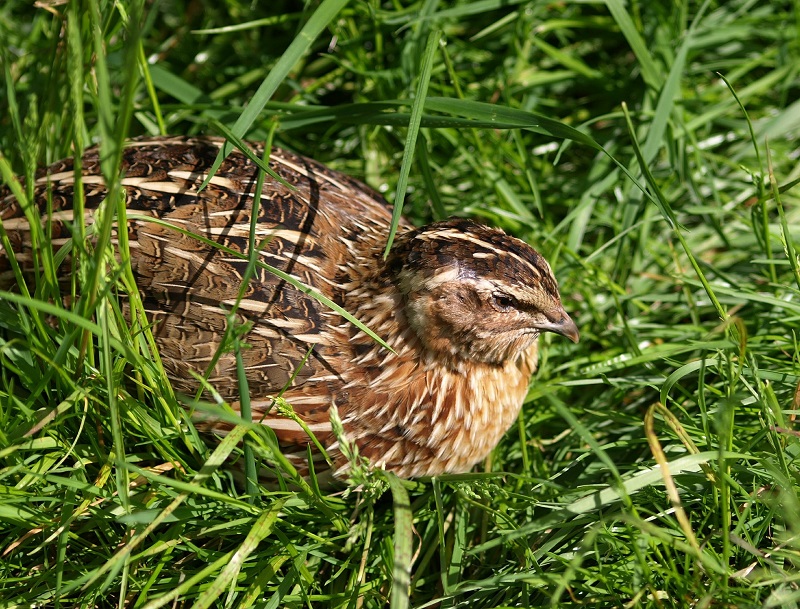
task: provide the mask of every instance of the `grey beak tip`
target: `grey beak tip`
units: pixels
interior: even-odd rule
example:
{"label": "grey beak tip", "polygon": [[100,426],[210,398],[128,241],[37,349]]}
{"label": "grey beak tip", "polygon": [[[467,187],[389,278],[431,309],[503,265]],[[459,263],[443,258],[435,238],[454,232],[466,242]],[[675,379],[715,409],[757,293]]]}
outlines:
{"label": "grey beak tip", "polygon": [[573,320],[569,316],[565,316],[561,323],[559,332],[564,336],[570,339],[574,343],[578,343],[580,339],[580,334],[578,329],[576,325]]}

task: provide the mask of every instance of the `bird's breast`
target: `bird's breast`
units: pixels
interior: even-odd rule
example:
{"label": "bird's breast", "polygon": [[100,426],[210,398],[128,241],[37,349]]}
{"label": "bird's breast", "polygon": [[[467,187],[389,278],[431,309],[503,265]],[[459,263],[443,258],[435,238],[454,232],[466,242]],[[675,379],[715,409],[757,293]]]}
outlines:
{"label": "bird's breast", "polygon": [[[518,359],[499,366],[475,362],[463,362],[459,365],[447,364],[432,354],[420,356],[414,346],[412,337],[406,337],[411,346],[392,355],[384,355],[380,363],[375,349],[375,372],[372,376],[352,379],[346,387],[352,401],[363,407],[346,413],[342,417],[348,437],[373,464],[390,469],[402,477],[420,477],[467,471],[475,464],[485,458],[515,421],[526,396],[530,378],[536,368],[537,348],[535,344],[521,354]],[[361,358],[359,370],[369,369],[369,358]]]}

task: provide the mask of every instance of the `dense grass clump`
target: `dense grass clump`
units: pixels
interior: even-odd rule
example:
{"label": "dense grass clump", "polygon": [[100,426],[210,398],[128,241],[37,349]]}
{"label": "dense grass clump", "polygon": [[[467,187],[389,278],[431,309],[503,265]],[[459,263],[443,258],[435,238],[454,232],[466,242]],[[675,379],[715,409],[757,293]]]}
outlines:
{"label": "dense grass clump", "polygon": [[[0,606],[89,606],[392,607],[795,607],[800,601],[800,428],[798,416],[800,293],[799,231],[800,7],[797,2],[521,2],[272,1],[42,2],[8,0],[0,8],[0,175],[22,200],[35,169],[102,141],[111,191],[106,214],[94,227],[75,226],[70,295],[54,279],[65,253],[50,249],[47,224],[36,234],[40,271],[31,282],[0,291]],[[242,425],[220,445],[207,445],[165,377],[148,329],[121,316],[119,293],[136,295],[129,269],[117,262],[108,240],[113,213],[121,213],[116,164],[121,144],[129,135],[212,133],[273,141],[368,181],[416,223],[454,214],[477,216],[532,243],[552,262],[567,308],[582,330],[580,345],[544,337],[544,358],[521,417],[481,472],[407,484],[364,472],[362,489],[331,496],[311,486],[295,490],[244,488],[234,480],[235,462],[270,454],[269,436]],[[238,440],[249,436],[247,459]]]}

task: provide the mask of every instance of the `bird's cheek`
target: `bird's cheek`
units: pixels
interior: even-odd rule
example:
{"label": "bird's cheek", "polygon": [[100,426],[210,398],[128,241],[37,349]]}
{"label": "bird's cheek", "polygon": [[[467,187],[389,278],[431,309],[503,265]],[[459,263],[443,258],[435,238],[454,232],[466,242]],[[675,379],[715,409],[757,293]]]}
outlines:
{"label": "bird's cheek", "polygon": [[410,324],[424,345],[435,351],[442,352],[450,352],[453,334],[456,330],[453,326],[448,307],[439,306],[437,300],[418,298],[407,306],[407,317]]}
{"label": "bird's cheek", "polygon": [[431,318],[429,308],[426,304],[425,300],[413,293],[409,298],[405,311],[407,319],[416,332],[422,337],[427,333]]}

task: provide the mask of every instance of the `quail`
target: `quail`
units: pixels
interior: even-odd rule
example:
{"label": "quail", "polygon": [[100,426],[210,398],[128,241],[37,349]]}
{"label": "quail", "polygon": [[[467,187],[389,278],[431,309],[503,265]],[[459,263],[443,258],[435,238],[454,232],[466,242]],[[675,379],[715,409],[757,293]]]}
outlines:
{"label": "quail", "polygon": [[[577,342],[578,329],[561,304],[557,283],[546,260],[525,242],[469,219],[450,219],[415,228],[403,219],[388,257],[383,257],[392,215],[388,203],[366,185],[302,156],[273,147],[268,163],[280,180],[267,174],[257,198],[257,166],[239,151],[231,152],[205,188],[200,187],[225,140],[216,138],[152,137],[130,140],[124,151],[121,172],[129,216],[130,261],[166,372],[177,391],[191,394],[197,390],[196,376],[208,373],[226,326],[226,315],[239,301],[237,316],[249,324],[243,354],[254,419],[272,428],[285,451],[301,466],[310,439],[302,425],[271,408],[279,392],[334,460],[334,473],[341,476],[349,467],[331,423],[331,410],[335,408],[346,438],[370,464],[408,478],[465,472],[488,455],[517,417],[537,366],[537,340],[541,332],[554,332]],[[49,207],[54,249],[69,242],[75,181],[73,159],[63,160],[40,172],[33,190],[42,215]],[[33,260],[25,216],[8,189],[0,189],[0,216],[18,263],[28,271]],[[98,150],[88,149],[81,161],[87,225],[106,194]],[[207,377],[218,393],[236,407],[240,398],[234,354],[221,354]],[[267,265],[278,269],[339,305],[385,341],[389,350],[318,299],[267,270]],[[260,262],[239,296],[247,266],[252,214],[256,214],[255,246]],[[0,245],[0,286],[11,274],[8,260]],[[254,154],[261,156],[263,149],[253,144]]]}

